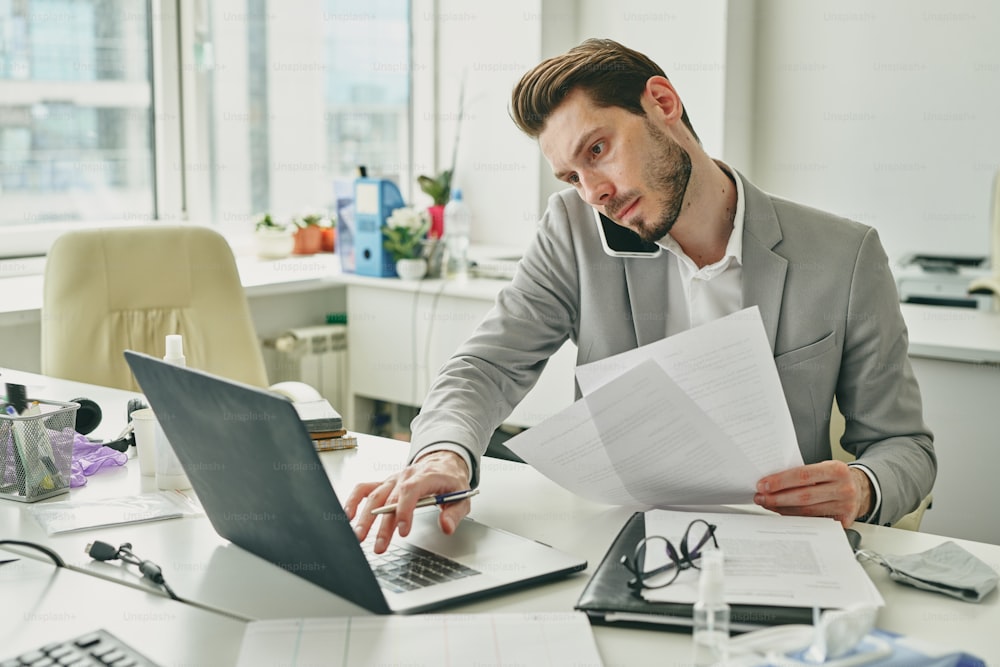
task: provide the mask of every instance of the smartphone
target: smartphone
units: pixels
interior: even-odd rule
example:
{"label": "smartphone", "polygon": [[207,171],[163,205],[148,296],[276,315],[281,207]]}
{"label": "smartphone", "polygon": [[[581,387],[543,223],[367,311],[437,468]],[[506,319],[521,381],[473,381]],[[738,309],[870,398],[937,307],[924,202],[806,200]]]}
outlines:
{"label": "smartphone", "polygon": [[661,247],[654,243],[646,242],[635,232],[616,223],[595,209],[594,213],[603,249],[608,255],[618,257],[630,257],[651,258],[658,257],[662,251]]}

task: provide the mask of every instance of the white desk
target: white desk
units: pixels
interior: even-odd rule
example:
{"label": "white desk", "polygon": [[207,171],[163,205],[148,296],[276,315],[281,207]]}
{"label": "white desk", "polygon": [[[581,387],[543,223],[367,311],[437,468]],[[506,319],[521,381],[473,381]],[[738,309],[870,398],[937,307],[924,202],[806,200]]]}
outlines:
{"label": "white desk", "polygon": [[[114,585],[94,577],[54,566],[51,562],[22,557],[16,562],[0,565],[0,661],[56,641],[68,640],[100,628],[107,630],[152,660],[163,665],[235,665],[245,625],[239,620],[124,586]],[[15,557],[13,553],[0,549],[0,560]]]}
{"label": "white desk", "polygon": [[[94,538],[117,544],[129,540],[137,553],[160,564],[176,593],[210,607],[253,619],[362,613],[337,597],[218,538],[205,518],[188,518],[53,536],[46,535],[23,504],[4,502],[0,504],[0,525],[19,539],[42,542],[58,551],[70,563],[100,577],[142,587],[134,572],[115,565],[88,561],[82,548]],[[563,490],[527,466],[496,460],[484,461],[482,494],[474,500],[473,516],[490,524],[541,540],[589,560],[588,571],[554,582],[449,609],[455,613],[566,611],[571,609],[591,573],[630,512],[585,501]],[[864,566],[887,601],[878,618],[879,627],[943,643],[957,644],[985,659],[988,664],[1000,664],[1000,644],[994,636],[1000,621],[1000,597],[995,591],[981,604],[971,604],[895,584],[879,566]],[[607,665],[662,665],[687,659],[691,637],[683,634],[595,626],[597,644]],[[323,463],[341,494],[358,479],[380,479],[401,462],[406,450],[404,443],[363,436],[359,450],[322,454]],[[866,548],[887,553],[914,553],[938,544],[943,537],[874,526],[859,526]],[[82,499],[132,494],[151,489],[151,480],[140,477],[133,462],[123,469],[93,476],[87,486],[72,492],[69,497]],[[129,394],[52,380],[45,382],[49,399],[83,395],[123,406]],[[994,568],[1000,570],[1000,546],[955,540]],[[31,376],[9,372],[12,377],[31,380]],[[114,431],[121,424],[108,425]]]}

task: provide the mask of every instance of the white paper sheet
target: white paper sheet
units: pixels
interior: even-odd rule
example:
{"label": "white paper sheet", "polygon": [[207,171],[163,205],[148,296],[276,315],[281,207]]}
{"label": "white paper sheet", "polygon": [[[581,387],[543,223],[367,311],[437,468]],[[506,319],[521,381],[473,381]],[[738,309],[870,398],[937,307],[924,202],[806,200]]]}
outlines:
{"label": "white paper sheet", "polygon": [[662,340],[575,369],[577,380],[584,396],[647,359],[655,359],[677,384],[755,463],[761,476],[803,464],[791,420],[758,307],[754,306]]}
{"label": "white paper sheet", "polygon": [[[666,537],[678,548],[687,527],[693,519],[703,519],[717,526],[715,536],[724,555],[724,577],[725,599],[730,604],[751,604],[799,607],[846,608],[855,605],[883,606],[884,601],[867,574],[855,558],[840,524],[832,519],[739,513],[711,513],[653,510],[645,514],[646,534]],[[644,598],[653,601],[693,603],[697,600],[699,571],[693,568],[682,571],[673,583],[663,588],[643,591]],[[665,555],[655,554],[651,566],[659,565]]]}
{"label": "white paper sheet", "polygon": [[367,667],[371,665],[424,665],[436,667],[443,665],[579,665],[583,667],[598,667],[602,664],[587,617],[579,612],[561,613],[489,614],[448,614],[408,616],[308,618],[249,622],[242,642],[237,665],[243,667],[318,665]]}
{"label": "white paper sheet", "polygon": [[610,504],[658,507],[751,502],[757,481],[766,474],[802,465],[801,455],[758,310],[754,307],[667,339],[576,369],[585,396],[568,408],[505,442],[506,446],[545,475],[578,495]]}

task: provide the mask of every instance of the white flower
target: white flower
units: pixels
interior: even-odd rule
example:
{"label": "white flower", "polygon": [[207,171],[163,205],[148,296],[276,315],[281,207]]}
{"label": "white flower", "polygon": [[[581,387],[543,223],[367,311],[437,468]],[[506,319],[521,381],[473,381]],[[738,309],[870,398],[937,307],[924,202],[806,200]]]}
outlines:
{"label": "white flower", "polygon": [[391,227],[407,229],[411,231],[416,231],[429,224],[429,214],[424,210],[418,210],[411,207],[402,207],[394,210],[387,220],[387,225]]}

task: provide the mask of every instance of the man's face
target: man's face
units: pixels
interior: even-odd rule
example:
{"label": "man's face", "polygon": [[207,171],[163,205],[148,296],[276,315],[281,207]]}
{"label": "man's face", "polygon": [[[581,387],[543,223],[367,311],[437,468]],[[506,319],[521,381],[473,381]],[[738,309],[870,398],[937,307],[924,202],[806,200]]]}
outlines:
{"label": "man's face", "polygon": [[691,171],[691,157],[682,147],[647,117],[639,116],[617,107],[601,108],[593,104],[587,94],[579,90],[570,94],[549,118],[539,138],[540,147],[557,177],[575,187],[584,200],[617,223],[638,233],[644,240],[652,242],[663,238],[673,226],[681,210]]}

